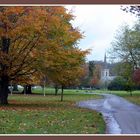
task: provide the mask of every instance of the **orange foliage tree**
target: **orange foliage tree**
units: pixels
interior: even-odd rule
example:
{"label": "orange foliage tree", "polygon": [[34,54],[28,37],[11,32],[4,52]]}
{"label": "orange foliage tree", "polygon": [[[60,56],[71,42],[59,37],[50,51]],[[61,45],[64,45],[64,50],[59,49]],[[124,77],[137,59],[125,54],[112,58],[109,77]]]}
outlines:
{"label": "orange foliage tree", "polygon": [[135,70],[133,74],[133,78],[132,76],[134,82],[135,82],[136,85],[140,86],[140,68],[139,68]]}
{"label": "orange foliage tree", "polygon": [[93,77],[91,81],[91,83],[94,87],[98,87],[100,85],[101,71],[101,66],[97,64],[96,63],[93,73]]}
{"label": "orange foliage tree", "polygon": [[[56,88],[56,93],[57,91],[57,87],[61,85],[62,89],[61,100],[63,100],[63,89],[64,87],[73,85],[78,84],[80,76],[82,75],[84,70],[82,66],[84,62],[86,54],[87,54],[89,50],[83,51],[77,48],[78,41],[82,38],[82,34],[80,32],[78,28],[73,28],[71,24],[70,25],[70,20],[73,20],[73,16],[70,14],[64,14],[67,12],[61,12],[63,11],[59,9],[59,13],[58,11],[56,16],[51,14],[51,18],[49,18],[50,21],[55,19],[56,21],[57,22],[53,22],[53,26],[49,26],[49,28],[52,32],[51,31],[48,35],[49,38],[47,44],[48,46],[46,52],[44,52],[46,57],[44,60],[46,70],[44,72],[50,80],[54,83]],[[60,14],[62,18],[61,20],[60,18]],[[62,13],[63,13],[63,17],[62,14]]]}
{"label": "orange foliage tree", "polygon": [[50,62],[47,68],[47,71],[46,71],[49,78],[50,79],[56,84],[54,85],[61,86],[62,90],[61,95],[61,102],[63,99],[63,88],[67,86],[69,86],[78,85],[81,77],[84,73],[84,70],[82,66],[84,63],[84,58],[88,51],[82,51],[78,49],[74,48],[75,49],[64,50],[66,49],[60,51],[56,51],[57,55],[55,53],[55,57],[52,56],[51,63]]}
{"label": "orange foliage tree", "polygon": [[[0,104],[8,104],[8,86],[10,81],[26,84],[33,83],[39,78],[43,77],[47,74],[48,77],[54,81],[61,82],[58,79],[65,79],[59,74],[62,74],[64,69],[68,71],[67,74],[65,70],[65,75],[70,73],[72,66],[79,71],[79,65],[82,65],[81,61],[79,63],[78,54],[80,59],[84,58],[86,53],[76,48],[77,41],[82,37],[81,32],[77,29],[72,27],[70,20],[73,20],[73,16],[70,12],[69,14],[64,7],[53,7],[46,6],[42,7],[0,7],[0,35],[1,39],[0,62]],[[56,71],[59,71],[58,77],[57,80],[54,80],[57,76]],[[68,64],[68,67],[62,67]],[[75,61],[73,57],[76,57]],[[54,76],[51,76],[53,72]]]}
{"label": "orange foliage tree", "polygon": [[0,83],[1,87],[0,88],[0,103],[2,104],[6,104],[9,102],[7,101],[8,95],[8,87],[9,81],[16,81],[20,79],[26,79],[30,76],[29,75],[33,74],[37,71],[36,67],[37,61],[33,54],[35,50],[39,50],[42,43],[43,37],[44,35],[43,31],[45,27],[46,22],[47,14],[45,7],[35,7],[37,8],[29,7],[1,7],[0,10],[0,31],[1,41],[0,62],[0,68],[1,66],[0,75],[1,80]]}

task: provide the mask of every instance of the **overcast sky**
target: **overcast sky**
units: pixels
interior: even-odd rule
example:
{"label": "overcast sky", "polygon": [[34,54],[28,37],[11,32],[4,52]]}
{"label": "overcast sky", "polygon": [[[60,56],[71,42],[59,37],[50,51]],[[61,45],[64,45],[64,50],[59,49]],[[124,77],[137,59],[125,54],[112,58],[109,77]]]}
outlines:
{"label": "overcast sky", "polygon": [[92,49],[91,54],[87,56],[87,60],[103,60],[105,52],[106,51],[108,51],[111,46],[111,44],[110,44],[114,37],[117,31],[121,25],[128,24],[131,26],[133,25],[134,21],[136,21],[136,17],[135,16],[125,12],[120,9],[120,5],[69,5],[65,7],[70,10],[72,9],[74,16],[75,14],[75,19],[72,23],[73,25],[77,27],[78,26],[82,32],[84,32],[85,37],[80,42],[79,47],[83,49],[87,49],[88,48]]}

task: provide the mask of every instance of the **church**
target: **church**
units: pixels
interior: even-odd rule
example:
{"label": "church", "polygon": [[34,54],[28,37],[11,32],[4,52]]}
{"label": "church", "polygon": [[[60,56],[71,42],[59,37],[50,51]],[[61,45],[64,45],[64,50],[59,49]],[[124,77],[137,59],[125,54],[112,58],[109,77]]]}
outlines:
{"label": "church", "polygon": [[100,70],[100,85],[101,87],[105,87],[106,88],[109,83],[116,77],[116,73],[115,75],[113,68],[114,69],[115,64],[109,63],[108,64],[107,59],[106,52],[104,56],[104,61],[94,61],[95,66],[96,65],[100,65],[101,69]]}
{"label": "church", "polygon": [[101,79],[100,79],[102,83],[106,83],[107,84],[111,81],[116,77],[114,74],[110,72],[113,66],[112,65],[112,64],[107,63],[107,58],[105,53],[104,60],[104,61],[101,72]]}

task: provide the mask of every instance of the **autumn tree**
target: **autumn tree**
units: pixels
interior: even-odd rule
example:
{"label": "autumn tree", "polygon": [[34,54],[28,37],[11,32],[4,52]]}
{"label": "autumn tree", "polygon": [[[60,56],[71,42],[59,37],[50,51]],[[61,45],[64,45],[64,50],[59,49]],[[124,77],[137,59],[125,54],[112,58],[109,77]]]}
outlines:
{"label": "autumn tree", "polygon": [[1,7],[0,10],[0,19],[1,23],[0,30],[1,41],[0,62],[1,69],[0,70],[1,85],[0,92],[0,103],[2,104],[6,104],[8,103],[7,99],[8,95],[8,87],[9,81],[13,81],[18,79],[19,77],[28,76],[36,71],[33,67],[34,67],[36,61],[34,57],[32,57],[33,50],[38,48],[40,39],[42,35],[41,29],[42,30],[43,29],[46,16],[45,11],[41,8],[21,7]]}
{"label": "autumn tree", "polygon": [[[82,65],[85,59],[85,55],[87,54],[87,51],[83,51],[77,48],[78,41],[82,38],[82,35],[78,28],[74,28],[70,22],[70,21],[74,19],[73,15],[71,13],[67,14],[65,9],[61,7],[56,7],[54,8],[48,9],[50,13],[48,15],[49,17],[49,21],[48,28],[50,30],[47,34],[47,38],[48,38],[46,43],[47,47],[46,51],[44,51],[45,55],[44,64],[45,67],[43,67],[44,74],[46,74],[47,78],[54,83],[56,90],[56,95],[57,93],[57,88],[60,87],[62,88],[61,100],[63,100],[63,88],[67,86],[73,85],[78,83],[78,79],[80,75],[81,76],[83,69],[82,70]],[[56,10],[58,14],[53,14]]]}
{"label": "autumn tree", "polygon": [[95,67],[94,61],[88,61],[90,62],[86,62],[83,67],[84,67],[84,75],[81,79],[81,84],[79,85],[85,87],[89,87],[93,86],[93,82],[92,84],[93,80],[93,76]]}
{"label": "autumn tree", "polygon": [[133,79],[136,84],[136,85],[140,86],[140,68],[138,69],[136,69],[133,74]]}
{"label": "autumn tree", "polygon": [[8,85],[10,81],[21,83],[30,83],[30,77],[39,73],[45,75],[45,72],[49,65],[51,67],[51,59],[52,59],[51,55],[55,57],[56,53],[53,52],[53,50],[58,50],[60,51],[69,48],[73,48],[73,44],[77,41],[77,39],[81,37],[77,29],[72,28],[70,21],[73,18],[71,14],[66,12],[66,9],[63,7],[0,7],[0,22],[1,20],[0,27],[1,45],[0,58],[0,67],[1,65],[0,74],[1,81],[0,84],[0,104],[6,104],[8,103],[7,99],[8,95]]}
{"label": "autumn tree", "polygon": [[31,84],[36,82],[46,76],[48,76],[53,82],[58,83],[62,86],[69,85],[75,81],[76,83],[81,71],[81,66],[84,62],[84,58],[87,52],[82,51],[76,47],[79,39],[83,36],[77,28],[73,28],[70,22],[73,18],[73,14],[68,13],[64,7],[57,6],[51,7],[43,6],[45,7],[0,7],[0,34],[1,38],[0,63],[0,79],[1,77],[0,86],[0,104],[7,104],[8,92],[8,86],[10,81],[14,84],[19,83],[30,86]]}
{"label": "autumn tree", "polygon": [[[81,76],[83,72],[83,68],[82,66],[84,62],[85,58],[85,54],[86,55],[88,51],[83,51],[79,49],[76,47],[77,43],[78,40],[82,37],[80,33],[77,29],[72,29],[72,27],[66,24],[62,26],[64,27],[67,26],[68,32],[64,31],[63,30],[63,35],[66,35],[61,37],[63,38],[61,38],[59,37],[54,40],[58,43],[52,44],[51,43],[52,47],[47,50],[46,61],[47,61],[48,59],[49,63],[46,63],[46,71],[48,78],[48,79],[52,80],[55,85],[56,91],[56,92],[58,91],[57,88],[61,86],[62,90],[61,95],[61,102],[63,99],[63,91],[64,87],[73,85],[78,84],[79,79]],[[62,34],[62,31],[61,27],[60,25],[60,30]],[[57,30],[57,33],[59,33],[59,30]],[[57,28],[59,27],[58,25]],[[52,55],[53,54],[55,55]]]}
{"label": "autumn tree", "polygon": [[88,63],[85,63],[82,67],[84,71],[84,73],[82,77],[80,79],[80,83],[79,88],[82,89],[82,87],[87,87],[89,84],[89,77],[88,79],[89,75],[89,67]]}
{"label": "autumn tree", "polygon": [[83,74],[84,72],[82,65],[84,64],[84,58],[86,53],[87,53],[86,51],[82,51],[77,49],[72,49],[74,50],[65,50],[65,56],[63,51],[59,52],[64,54],[62,55],[57,55],[59,56],[54,58],[56,59],[58,59],[51,64],[54,66],[49,67],[47,70],[48,77],[56,84],[60,86],[61,86],[62,90],[61,95],[61,102],[63,99],[63,91],[64,87],[70,86],[77,85],[79,84],[79,80]]}
{"label": "autumn tree", "polygon": [[100,83],[101,75],[101,65],[97,64],[96,63],[94,70],[93,69],[93,74],[92,81],[91,81],[93,86],[95,87],[99,87]]}

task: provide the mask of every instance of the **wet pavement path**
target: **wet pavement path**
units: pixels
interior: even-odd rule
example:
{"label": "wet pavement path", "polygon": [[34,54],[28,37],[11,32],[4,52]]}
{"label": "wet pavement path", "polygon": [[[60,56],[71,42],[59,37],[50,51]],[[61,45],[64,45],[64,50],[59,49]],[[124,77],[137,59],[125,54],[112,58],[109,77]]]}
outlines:
{"label": "wet pavement path", "polygon": [[115,95],[109,94],[99,94],[104,96],[104,98],[103,99],[91,100],[78,102],[77,105],[80,107],[86,108],[90,109],[95,110],[102,113],[103,116],[106,123],[107,129],[107,134],[140,134],[140,107],[132,103],[131,103],[123,98]]}

